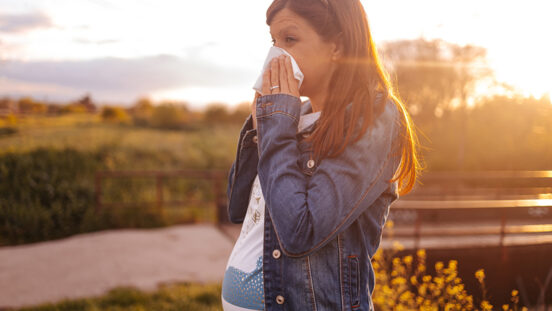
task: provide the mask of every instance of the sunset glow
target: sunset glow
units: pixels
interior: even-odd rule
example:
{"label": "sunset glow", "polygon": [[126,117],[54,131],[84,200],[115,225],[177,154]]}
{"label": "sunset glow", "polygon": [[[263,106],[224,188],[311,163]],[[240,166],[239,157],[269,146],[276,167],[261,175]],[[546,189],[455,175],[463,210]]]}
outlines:
{"label": "sunset glow", "polygon": [[[70,99],[89,91],[98,101],[130,103],[140,96],[149,96],[157,100],[170,99],[188,101],[197,107],[213,101],[226,102],[231,105],[250,100],[253,93],[251,87],[258,74],[267,51],[271,45],[268,27],[265,23],[265,12],[271,1],[247,0],[238,6],[228,1],[195,2],[187,1],[130,1],[86,0],[26,1],[0,0],[0,93],[13,96],[30,95],[43,99]],[[381,42],[399,39],[440,38],[454,43],[479,45],[487,48],[489,65],[495,72],[498,80],[515,86],[521,94],[539,96],[552,93],[552,84],[547,77],[552,69],[552,46],[545,36],[552,23],[544,1],[470,1],[447,2],[431,0],[417,1],[369,1],[363,0],[376,42]],[[129,79],[122,87],[104,80],[102,74]],[[74,82],[86,79],[86,86]],[[45,77],[57,75],[53,82]],[[91,67],[95,68],[94,73],[86,72]]]}

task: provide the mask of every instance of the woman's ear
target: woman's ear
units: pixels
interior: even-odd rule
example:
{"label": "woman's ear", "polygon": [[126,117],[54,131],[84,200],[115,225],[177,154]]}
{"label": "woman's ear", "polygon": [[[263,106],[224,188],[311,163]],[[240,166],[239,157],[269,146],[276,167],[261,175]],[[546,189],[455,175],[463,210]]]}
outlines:
{"label": "woman's ear", "polygon": [[342,32],[340,32],[336,37],[336,38],[333,42],[332,46],[333,46],[332,50],[332,54],[331,58],[334,62],[338,60],[343,56],[343,52],[344,46]]}

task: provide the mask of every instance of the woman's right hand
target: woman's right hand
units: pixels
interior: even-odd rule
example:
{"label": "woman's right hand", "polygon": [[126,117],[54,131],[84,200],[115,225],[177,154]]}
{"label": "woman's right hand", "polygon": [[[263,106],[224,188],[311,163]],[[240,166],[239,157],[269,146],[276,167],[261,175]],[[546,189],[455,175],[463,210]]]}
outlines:
{"label": "woman's right hand", "polygon": [[253,128],[256,129],[257,126],[256,121],[256,103],[259,96],[261,96],[256,90],[255,92],[255,96],[253,101],[251,105],[251,111],[253,124]]}

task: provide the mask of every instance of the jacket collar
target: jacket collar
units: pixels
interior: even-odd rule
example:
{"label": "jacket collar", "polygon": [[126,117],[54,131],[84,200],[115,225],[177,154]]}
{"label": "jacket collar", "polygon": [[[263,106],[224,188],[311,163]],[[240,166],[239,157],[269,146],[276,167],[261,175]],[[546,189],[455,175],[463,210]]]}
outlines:
{"label": "jacket collar", "polygon": [[[311,104],[310,99],[309,99],[304,102],[303,102],[301,106],[301,110],[300,114],[301,116],[307,114],[312,113],[312,108]],[[297,132],[299,133],[312,132],[314,129],[319,120],[320,114],[319,114],[314,122],[312,122],[308,125],[306,127],[302,128]],[[352,102],[351,102],[347,105],[345,115],[345,120],[349,120],[351,112],[350,112],[352,108]],[[375,95],[375,100],[376,102],[380,100],[384,97],[384,93],[380,91],[378,91]]]}

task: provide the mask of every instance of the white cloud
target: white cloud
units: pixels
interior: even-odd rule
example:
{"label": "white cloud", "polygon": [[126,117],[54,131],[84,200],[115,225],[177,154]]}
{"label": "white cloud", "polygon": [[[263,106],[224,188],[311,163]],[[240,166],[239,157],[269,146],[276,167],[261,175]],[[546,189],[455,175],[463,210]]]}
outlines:
{"label": "white cloud", "polygon": [[[271,44],[264,17],[271,0],[244,0],[237,2],[222,0],[200,1],[146,0],[30,0],[24,1],[0,0],[0,12],[6,16],[19,16],[19,20],[3,21],[0,17],[0,28],[21,31],[25,29],[34,31],[0,33],[0,60],[14,62],[19,69],[7,74],[5,66],[0,66],[0,75],[32,83],[48,83],[70,88],[87,89],[118,98],[129,96],[130,92],[190,96],[195,98],[205,90],[220,89],[205,93],[205,102],[218,100],[225,94],[245,94],[243,100],[250,100],[248,92],[261,67],[267,51]],[[545,85],[544,73],[552,71],[552,65],[548,59],[552,49],[546,40],[538,37],[546,29],[552,29],[552,25],[546,1],[530,0],[523,2],[511,0],[493,1],[464,0],[460,1],[422,0],[363,1],[376,42],[405,38],[440,38],[460,44],[471,43],[487,47],[491,63],[497,70],[500,79],[522,85],[527,89],[550,91],[550,86]],[[171,55],[163,61],[154,55]]]}
{"label": "white cloud", "polygon": [[39,28],[47,28],[52,26],[52,24],[49,17],[43,13],[35,12],[37,13],[15,14],[0,14],[0,32],[16,34]]}

